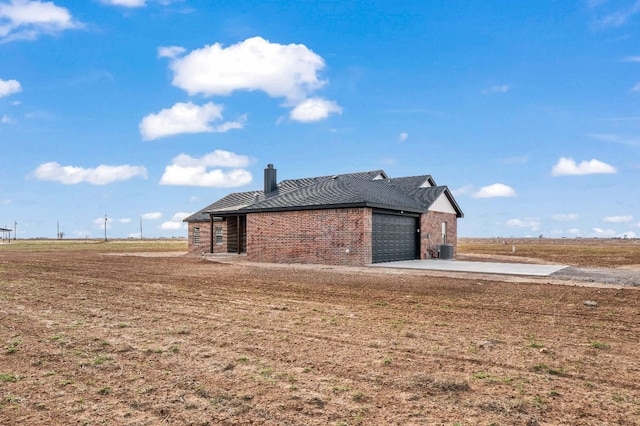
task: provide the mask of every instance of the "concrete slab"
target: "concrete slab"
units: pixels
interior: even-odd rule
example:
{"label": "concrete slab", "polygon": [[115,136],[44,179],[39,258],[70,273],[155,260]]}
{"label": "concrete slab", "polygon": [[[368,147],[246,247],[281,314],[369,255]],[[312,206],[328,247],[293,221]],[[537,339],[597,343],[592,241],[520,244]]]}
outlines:
{"label": "concrete slab", "polygon": [[481,262],[450,260],[435,259],[421,260],[412,260],[380,263],[372,264],[373,267],[383,267],[413,269],[431,270],[496,274],[535,276],[548,276],[567,267],[566,265],[531,264],[515,263],[487,262]]}

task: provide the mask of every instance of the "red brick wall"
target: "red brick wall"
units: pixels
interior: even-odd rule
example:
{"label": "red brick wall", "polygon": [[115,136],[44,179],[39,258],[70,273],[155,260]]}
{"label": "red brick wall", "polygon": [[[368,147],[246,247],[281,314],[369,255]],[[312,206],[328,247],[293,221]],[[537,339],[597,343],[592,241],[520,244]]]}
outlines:
{"label": "red brick wall", "polygon": [[[203,253],[201,252],[210,253],[210,222],[188,222],[188,248],[189,252],[194,253]],[[199,228],[200,242],[196,244],[195,237],[195,227]]]}
{"label": "red brick wall", "polygon": [[[188,251],[192,253],[211,253],[211,227],[210,222],[206,222],[190,222],[188,225]],[[214,221],[214,227],[222,227],[223,231],[223,240],[222,244],[215,244],[215,231],[213,236],[214,240],[214,253],[227,253],[227,221]],[[195,243],[195,228],[200,227],[200,243]]]}
{"label": "red brick wall", "polygon": [[447,239],[446,243],[454,245],[454,255],[455,255],[457,244],[457,219],[456,214],[430,211],[420,216],[420,223],[421,230],[420,235],[420,258],[425,259],[427,250],[433,250],[437,252],[437,246],[443,244],[442,237],[442,223],[447,222]]}
{"label": "red brick wall", "polygon": [[332,264],[339,265],[361,265],[371,263],[371,229],[372,213],[370,208],[351,208],[344,209],[308,210],[298,211],[255,213],[247,215],[247,255],[249,260],[263,262]]}

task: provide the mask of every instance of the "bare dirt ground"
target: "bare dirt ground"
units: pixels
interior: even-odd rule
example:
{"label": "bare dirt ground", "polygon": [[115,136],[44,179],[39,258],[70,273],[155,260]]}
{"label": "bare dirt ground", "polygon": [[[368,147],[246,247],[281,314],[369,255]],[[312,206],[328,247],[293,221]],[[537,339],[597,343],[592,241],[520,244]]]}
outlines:
{"label": "bare dirt ground", "polygon": [[[640,329],[640,291],[632,286],[613,286],[571,278],[532,278],[320,266],[259,265],[232,258],[207,260],[197,256],[180,255],[185,243],[149,245],[81,244],[20,246],[20,242],[0,248],[0,424],[183,424],[352,425],[359,424],[526,425],[549,424],[602,425],[640,424],[640,374],[638,340]],[[640,260],[638,246],[611,245],[619,260],[608,269],[635,272]],[[494,241],[480,248],[471,241],[460,243],[461,256],[516,256]],[[589,263],[592,247],[582,248],[556,262],[580,268],[607,269],[599,261]],[[520,245],[516,250],[517,257],[549,261]]]}

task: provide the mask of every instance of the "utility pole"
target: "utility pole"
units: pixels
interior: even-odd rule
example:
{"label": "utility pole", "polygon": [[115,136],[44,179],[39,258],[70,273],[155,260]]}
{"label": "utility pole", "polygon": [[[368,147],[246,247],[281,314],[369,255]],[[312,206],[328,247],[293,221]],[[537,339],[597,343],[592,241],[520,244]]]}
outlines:
{"label": "utility pole", "polygon": [[60,233],[59,224],[59,220],[57,223],[57,239],[60,239]]}
{"label": "utility pole", "polygon": [[140,238],[142,241],[143,237],[143,231],[142,220],[142,216],[140,216]]}
{"label": "utility pole", "polygon": [[104,235],[105,235],[104,240],[106,243],[107,239],[107,223],[108,219],[106,214],[105,213],[105,218]]}
{"label": "utility pole", "polygon": [[17,221],[14,221],[14,241],[16,241],[17,235]]}

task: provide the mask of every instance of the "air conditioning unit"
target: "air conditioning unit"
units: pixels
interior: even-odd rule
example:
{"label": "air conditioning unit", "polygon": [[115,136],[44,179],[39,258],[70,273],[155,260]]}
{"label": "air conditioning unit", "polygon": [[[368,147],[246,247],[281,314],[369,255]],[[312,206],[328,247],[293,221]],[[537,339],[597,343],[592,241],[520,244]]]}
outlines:
{"label": "air conditioning unit", "polygon": [[442,259],[453,259],[454,255],[454,246],[450,244],[443,244],[439,246],[439,258]]}

